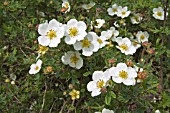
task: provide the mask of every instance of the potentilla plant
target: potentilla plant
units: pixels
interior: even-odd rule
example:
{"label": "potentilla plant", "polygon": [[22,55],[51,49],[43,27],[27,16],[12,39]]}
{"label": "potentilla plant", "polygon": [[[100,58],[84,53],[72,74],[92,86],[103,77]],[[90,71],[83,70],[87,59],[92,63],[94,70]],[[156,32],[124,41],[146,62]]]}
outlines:
{"label": "potentilla plant", "polygon": [[[103,13],[107,14],[106,19],[102,14],[98,17],[84,18],[83,18],[81,14],[81,18],[73,18],[69,17],[68,21],[61,23],[57,19],[53,19],[47,22],[40,24],[38,28],[38,32],[40,35],[38,38],[39,49],[38,52],[37,63],[30,66],[29,74],[35,74],[39,72],[41,68],[42,62],[44,66],[46,64],[39,58],[44,58],[46,53],[52,49],[56,51],[55,55],[57,56],[59,50],[61,58],[55,60],[59,62],[58,66],[63,69],[62,71],[63,75],[68,75],[68,81],[70,80],[76,85],[69,94],[71,97],[73,107],[75,104],[74,102],[79,100],[81,97],[88,101],[96,98],[97,104],[95,105],[104,104],[97,108],[97,111],[101,111],[104,113],[114,113],[114,110],[118,109],[121,111],[122,106],[118,106],[117,104],[121,105],[125,104],[129,105],[124,109],[131,111],[133,111],[131,107],[133,105],[134,109],[138,109],[136,107],[140,102],[136,104],[133,99],[137,99],[139,95],[139,99],[148,98],[148,93],[153,94],[150,92],[144,93],[151,84],[158,84],[150,81],[155,78],[152,73],[153,70],[148,70],[148,76],[146,76],[146,71],[148,67],[152,65],[153,59],[150,59],[155,52],[151,52],[152,47],[147,45],[151,39],[150,36],[154,36],[151,29],[143,28],[141,30],[141,26],[145,27],[143,24],[145,20],[145,16],[141,16],[142,14],[134,11],[130,11],[130,7],[129,9],[128,6],[121,6],[117,4],[119,3],[115,3],[108,8],[95,10],[98,14]],[[153,8],[153,15],[154,19],[162,20],[169,15],[167,12],[165,13],[163,7]],[[63,16],[63,18],[71,13],[71,8],[74,4],[70,3],[66,0],[63,0],[62,6],[67,14]],[[91,2],[88,4],[84,4],[79,7],[81,10],[89,12],[95,7],[97,7],[95,2]],[[113,110],[105,109],[105,105],[108,105]],[[109,58],[114,60],[114,62],[107,62]],[[85,101],[87,107],[91,105],[91,104]],[[58,70],[53,70],[53,72],[59,73]],[[124,63],[127,61],[131,61],[131,63]],[[75,90],[83,87],[85,89]],[[67,93],[65,93],[65,97],[68,98]],[[62,77],[62,73],[58,78]],[[144,57],[145,54],[148,57]],[[113,106],[110,106],[112,102]],[[101,113],[101,112],[94,112],[97,113]],[[89,97],[89,92],[91,94]],[[146,53],[150,53],[149,55]],[[151,64],[149,61],[151,60]],[[106,102],[103,104],[102,102]],[[104,108],[103,110],[100,108]]]}

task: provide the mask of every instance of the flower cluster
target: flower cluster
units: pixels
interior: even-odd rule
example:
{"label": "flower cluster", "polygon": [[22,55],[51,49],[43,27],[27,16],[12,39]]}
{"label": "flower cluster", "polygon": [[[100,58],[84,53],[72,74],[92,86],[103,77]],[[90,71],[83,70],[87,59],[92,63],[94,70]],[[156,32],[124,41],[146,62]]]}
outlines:
{"label": "flower cluster", "polygon": [[95,71],[92,76],[92,80],[94,81],[90,81],[87,85],[87,90],[91,92],[92,92],[91,95],[93,97],[99,95],[103,90],[104,88],[105,90],[108,85],[108,82],[112,76],[112,80],[116,83],[122,83],[128,86],[131,85],[135,85],[136,83],[137,72],[135,68],[131,67],[129,67],[124,63],[118,63],[116,67],[112,67],[103,72],[104,71]]}
{"label": "flower cluster", "polygon": [[117,15],[119,17],[124,18],[129,16],[131,12],[132,11],[128,11],[128,7],[126,5],[125,7],[119,6],[117,4],[113,4],[115,5],[112,5],[112,7],[107,9],[108,14],[111,16]]}
{"label": "flower cluster", "polygon": [[[123,34],[119,31],[119,26],[116,22],[114,23],[115,27],[111,26],[106,30],[101,32],[100,34],[93,31],[87,31],[88,27],[84,21],[79,21],[75,19],[71,19],[65,24],[59,22],[55,19],[53,19],[48,22],[43,23],[39,25],[38,30],[39,35],[38,40],[39,47],[38,54],[38,58],[37,56],[38,61],[30,66],[29,74],[35,74],[39,72],[41,68],[42,62],[39,58],[40,56],[45,54],[48,50],[50,48],[58,47],[63,37],[65,44],[69,45],[74,47],[74,51],[69,50],[65,52],[61,59],[64,64],[76,69],[79,69],[83,67],[83,59],[82,55],[86,57],[91,56],[100,49],[101,49],[107,45],[109,45],[109,41],[115,42],[115,47],[122,53],[126,55],[132,55],[136,53],[137,49],[141,47],[141,43],[147,43],[149,40],[149,33],[146,31],[138,31],[131,36],[127,36]],[[103,71],[95,71],[92,75],[92,80],[87,85],[87,89],[91,94],[92,97],[100,95],[102,92],[106,92],[109,85],[109,81],[112,81],[118,84],[122,83],[127,86],[135,85],[137,82],[141,82],[145,78],[145,74],[142,67],[139,70],[139,67],[125,64],[126,63],[119,62],[117,65]],[[122,25],[126,25],[125,18],[130,15],[131,11],[129,11],[127,6],[123,7],[116,4],[115,3],[112,7],[107,9],[108,14],[111,16],[117,15],[116,16],[121,18],[120,22]],[[153,9],[153,16],[155,19],[164,20],[168,13],[164,17],[164,12],[162,8],[158,7]],[[143,17],[138,13],[136,13],[131,16],[130,21],[131,19],[132,24],[138,24],[142,21]],[[103,19],[96,19],[94,23],[92,21],[91,26],[98,29],[101,28],[106,21]],[[79,99],[80,97],[80,91],[73,89],[69,94],[72,100]],[[63,0],[62,7],[66,9],[65,13],[70,11],[70,6],[68,0]],[[88,10],[96,4],[92,2],[89,4],[84,4],[82,7],[87,10]],[[114,113],[112,110],[104,109],[103,108],[102,113]],[[52,66],[46,70],[46,74],[52,72]],[[95,112],[98,113],[100,112]]]}

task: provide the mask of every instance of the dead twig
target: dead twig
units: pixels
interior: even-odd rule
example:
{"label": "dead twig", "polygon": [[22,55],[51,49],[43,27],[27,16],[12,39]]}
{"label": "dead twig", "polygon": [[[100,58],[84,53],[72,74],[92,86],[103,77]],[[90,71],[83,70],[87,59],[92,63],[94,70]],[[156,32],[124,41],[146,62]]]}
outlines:
{"label": "dead twig", "polygon": [[44,106],[45,102],[45,98],[47,90],[47,86],[45,81],[45,89],[43,97],[43,102],[40,110],[39,113],[42,113],[43,111]]}

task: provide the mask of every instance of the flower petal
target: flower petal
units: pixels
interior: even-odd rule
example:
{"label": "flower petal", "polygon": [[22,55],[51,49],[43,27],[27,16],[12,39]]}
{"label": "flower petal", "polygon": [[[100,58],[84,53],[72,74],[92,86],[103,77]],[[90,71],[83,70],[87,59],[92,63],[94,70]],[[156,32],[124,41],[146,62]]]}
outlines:
{"label": "flower petal", "polygon": [[60,38],[53,38],[50,43],[49,46],[50,47],[57,47],[60,42]]}
{"label": "flower petal", "polygon": [[128,79],[123,79],[123,81],[122,81],[125,85],[129,86],[130,85],[135,85],[136,81],[134,78],[126,78]]}
{"label": "flower petal", "polygon": [[46,36],[39,36],[38,39],[39,44],[43,46],[48,46],[50,42],[50,39]]}
{"label": "flower petal", "polygon": [[41,35],[46,35],[48,31],[48,23],[43,23],[45,24],[40,24],[38,28],[38,33]]}
{"label": "flower petal", "polygon": [[96,89],[97,88],[96,83],[95,81],[90,81],[87,85],[87,89],[88,91],[92,91]]}
{"label": "flower petal", "polygon": [[103,71],[95,71],[92,76],[92,78],[94,81],[98,81],[99,80],[102,78],[103,78]]}

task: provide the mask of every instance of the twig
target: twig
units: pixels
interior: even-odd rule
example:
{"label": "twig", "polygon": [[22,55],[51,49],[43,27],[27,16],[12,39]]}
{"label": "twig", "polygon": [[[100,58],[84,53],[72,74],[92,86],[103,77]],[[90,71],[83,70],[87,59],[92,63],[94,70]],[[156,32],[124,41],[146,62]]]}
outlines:
{"label": "twig", "polygon": [[68,101],[64,101],[63,105],[59,113],[62,113],[67,102]]}
{"label": "twig", "polygon": [[51,113],[52,110],[55,102],[57,100],[55,99],[50,109],[50,112],[48,113]]}
{"label": "twig", "polygon": [[43,111],[44,106],[45,102],[45,98],[47,89],[46,81],[45,83],[45,89],[43,97],[43,101],[42,106],[39,112],[40,113],[44,112]]}
{"label": "twig", "polygon": [[24,55],[24,56],[28,57],[27,56],[23,50],[22,51],[21,47],[19,47],[21,51]]}
{"label": "twig", "polygon": [[[74,106],[74,104],[75,100],[72,101],[72,106]],[[68,109],[67,113],[71,112],[70,111],[70,109]]]}

